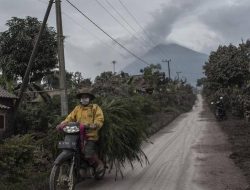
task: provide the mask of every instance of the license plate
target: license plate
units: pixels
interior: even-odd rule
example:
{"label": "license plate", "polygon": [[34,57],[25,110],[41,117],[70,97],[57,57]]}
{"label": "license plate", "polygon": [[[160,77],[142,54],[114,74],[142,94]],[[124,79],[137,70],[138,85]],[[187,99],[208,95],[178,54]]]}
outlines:
{"label": "license plate", "polygon": [[71,142],[59,141],[58,146],[59,149],[76,149],[77,147],[77,146],[76,142]]}

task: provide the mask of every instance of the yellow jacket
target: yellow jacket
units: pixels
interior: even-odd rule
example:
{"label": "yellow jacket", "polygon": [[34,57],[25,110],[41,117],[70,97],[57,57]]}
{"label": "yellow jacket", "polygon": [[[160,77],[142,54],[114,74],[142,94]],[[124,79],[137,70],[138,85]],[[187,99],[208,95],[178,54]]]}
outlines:
{"label": "yellow jacket", "polygon": [[88,106],[84,106],[80,105],[76,106],[74,109],[67,117],[63,122],[77,122],[87,125],[94,124],[98,127],[95,129],[91,129],[87,131],[87,134],[88,140],[98,140],[99,137],[98,134],[99,129],[103,126],[104,118],[103,112],[102,111],[100,107],[96,104],[89,104]]}

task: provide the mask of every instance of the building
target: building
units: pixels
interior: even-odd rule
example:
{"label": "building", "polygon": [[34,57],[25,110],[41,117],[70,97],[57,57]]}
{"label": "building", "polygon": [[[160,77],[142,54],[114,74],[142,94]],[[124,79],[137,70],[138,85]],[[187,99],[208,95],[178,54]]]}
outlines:
{"label": "building", "polygon": [[11,120],[12,122],[14,118],[13,117],[14,105],[15,101],[17,98],[18,97],[13,94],[12,94],[0,87],[0,139],[6,136],[10,136],[13,132],[13,129],[11,125]]}

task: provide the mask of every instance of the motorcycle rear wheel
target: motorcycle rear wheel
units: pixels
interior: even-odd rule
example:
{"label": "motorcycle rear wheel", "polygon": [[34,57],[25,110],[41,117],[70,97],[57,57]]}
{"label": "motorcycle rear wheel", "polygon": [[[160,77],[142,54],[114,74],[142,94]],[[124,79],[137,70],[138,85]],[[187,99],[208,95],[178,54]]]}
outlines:
{"label": "motorcycle rear wheel", "polygon": [[77,180],[76,181],[76,176],[74,170],[71,175],[70,172],[70,168],[74,166],[68,162],[62,162],[64,163],[54,165],[51,171],[49,184],[50,188],[50,190],[74,190],[75,185]]}

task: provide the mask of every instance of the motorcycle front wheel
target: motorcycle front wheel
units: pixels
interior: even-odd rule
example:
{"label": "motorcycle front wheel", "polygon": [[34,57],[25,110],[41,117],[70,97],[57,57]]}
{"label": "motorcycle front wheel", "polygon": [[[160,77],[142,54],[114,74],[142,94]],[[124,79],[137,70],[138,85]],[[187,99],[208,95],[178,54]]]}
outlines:
{"label": "motorcycle front wheel", "polygon": [[76,177],[74,169],[74,163],[71,163],[68,161],[62,163],[54,165],[51,171],[49,184],[50,188],[50,190],[74,190],[74,189],[76,182]]}

